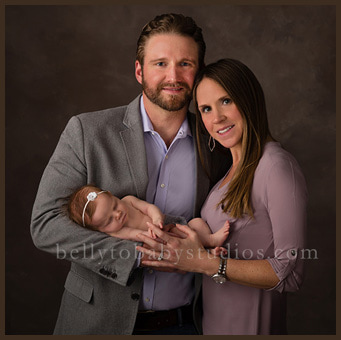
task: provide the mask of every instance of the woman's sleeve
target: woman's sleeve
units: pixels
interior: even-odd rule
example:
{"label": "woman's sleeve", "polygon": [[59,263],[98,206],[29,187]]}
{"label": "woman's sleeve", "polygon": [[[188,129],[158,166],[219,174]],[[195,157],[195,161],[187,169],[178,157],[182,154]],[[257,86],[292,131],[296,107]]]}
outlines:
{"label": "woman's sleeve", "polygon": [[268,290],[276,290],[280,292],[297,291],[300,287],[303,281],[303,273],[305,250],[304,250],[306,238],[306,215],[307,193],[306,183],[300,167],[295,160],[288,157],[278,161],[271,166],[266,183],[266,203],[271,221],[273,230],[274,248],[274,257],[267,259],[271,265],[279,279],[279,283],[274,287]]}

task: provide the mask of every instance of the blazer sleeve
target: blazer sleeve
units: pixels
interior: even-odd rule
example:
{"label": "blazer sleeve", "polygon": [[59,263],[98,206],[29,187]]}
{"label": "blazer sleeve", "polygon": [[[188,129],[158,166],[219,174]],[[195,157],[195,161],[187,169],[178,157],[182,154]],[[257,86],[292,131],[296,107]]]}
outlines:
{"label": "blazer sleeve", "polygon": [[67,203],[67,197],[77,188],[87,183],[87,168],[84,153],[84,136],[80,119],[76,116],[71,118],[62,134],[55,150],[43,174],[34,203],[31,221],[31,236],[36,247],[53,255],[58,259],[65,259],[79,264],[121,285],[126,285],[136,260],[137,255],[135,247],[139,243],[115,238],[101,232],[91,231],[76,224],[70,220],[63,206]]}
{"label": "blazer sleeve", "polygon": [[294,159],[288,158],[276,162],[272,165],[269,171],[266,183],[266,195],[267,207],[271,221],[273,231],[274,249],[274,257],[267,260],[271,265],[279,279],[279,283],[269,290],[276,290],[281,292],[292,291],[297,291],[300,287],[303,281],[304,248],[306,241],[306,215],[307,193],[306,185],[304,177],[297,163]]}

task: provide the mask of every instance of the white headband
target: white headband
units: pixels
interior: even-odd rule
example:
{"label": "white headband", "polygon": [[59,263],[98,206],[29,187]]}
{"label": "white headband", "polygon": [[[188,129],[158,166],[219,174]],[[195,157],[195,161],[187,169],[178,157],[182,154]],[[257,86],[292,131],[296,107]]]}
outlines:
{"label": "white headband", "polygon": [[85,220],[84,222],[85,212],[86,208],[90,201],[94,201],[97,197],[98,195],[102,193],[107,192],[108,191],[101,191],[97,193],[95,192],[90,192],[87,196],[87,201],[83,209],[82,218],[83,225],[85,228]]}

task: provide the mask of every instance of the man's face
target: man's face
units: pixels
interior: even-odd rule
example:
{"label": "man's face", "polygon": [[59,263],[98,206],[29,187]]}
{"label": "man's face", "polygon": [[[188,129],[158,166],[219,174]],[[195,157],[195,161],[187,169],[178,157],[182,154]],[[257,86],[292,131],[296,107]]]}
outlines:
{"label": "man's face", "polygon": [[191,99],[191,92],[195,76],[198,70],[198,47],[196,43],[192,38],[178,35],[179,34],[158,34],[153,36],[146,42],[145,49],[144,64],[143,66],[136,60],[136,78],[142,85],[144,94],[150,102],[168,111],[179,111],[188,105]]}

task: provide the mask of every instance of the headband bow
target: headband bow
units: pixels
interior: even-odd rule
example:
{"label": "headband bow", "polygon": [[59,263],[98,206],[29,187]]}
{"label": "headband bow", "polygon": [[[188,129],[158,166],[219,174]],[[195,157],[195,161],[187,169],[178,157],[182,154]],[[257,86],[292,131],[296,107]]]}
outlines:
{"label": "headband bow", "polygon": [[106,192],[108,191],[101,191],[97,193],[95,192],[90,192],[87,196],[87,201],[83,209],[82,218],[83,225],[85,228],[85,222],[84,218],[85,216],[85,212],[86,208],[90,201],[94,201],[98,196],[98,195],[102,193]]}

